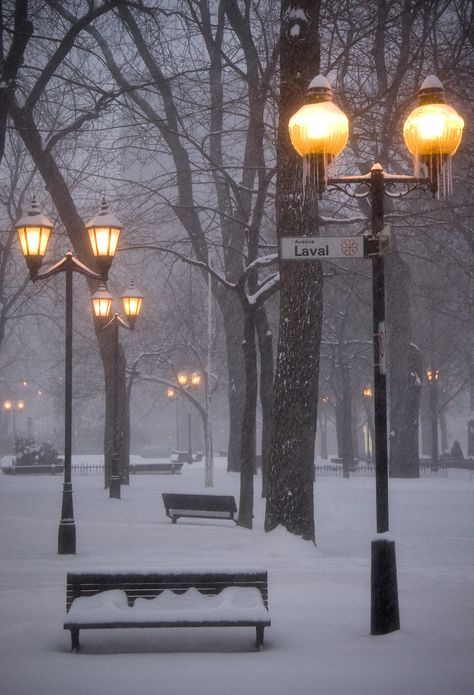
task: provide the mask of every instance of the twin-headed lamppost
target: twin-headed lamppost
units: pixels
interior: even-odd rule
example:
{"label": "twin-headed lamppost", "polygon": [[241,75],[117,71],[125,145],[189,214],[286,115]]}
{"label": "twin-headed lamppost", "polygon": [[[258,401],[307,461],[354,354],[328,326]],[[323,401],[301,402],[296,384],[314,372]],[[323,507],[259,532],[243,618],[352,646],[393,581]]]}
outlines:
{"label": "twin-headed lamppost", "polygon": [[127,318],[126,323],[117,311],[110,319],[113,297],[102,283],[97,292],[92,295],[91,299],[95,318],[103,330],[111,329],[113,333],[113,406],[112,437],[112,461],[109,491],[109,498],[121,499],[121,475],[119,467],[119,450],[120,438],[118,408],[118,371],[119,361],[118,357],[119,349],[119,327],[134,330],[136,321],[141,311],[143,299],[142,295],[137,289],[132,282],[127,290],[121,297],[124,312]]}
{"label": "twin-headed lamppost", "polygon": [[[195,371],[189,374],[183,370],[177,373],[177,379],[179,386],[183,389],[197,388],[200,384],[202,378],[200,373]],[[188,449],[189,463],[192,463],[192,421],[191,412],[188,412]]]}
{"label": "twin-headed lamppost", "polygon": [[440,376],[440,371],[437,369],[428,369],[426,372],[426,377],[429,383],[430,405],[431,450],[431,468],[437,468],[439,461],[438,430],[438,383]]}
{"label": "twin-headed lamppost", "polygon": [[8,399],[3,402],[3,408],[5,412],[12,412],[12,427],[14,446],[14,450],[16,446],[16,412],[23,412],[25,408],[25,402],[21,399],[15,402]]}
{"label": "twin-headed lamppost", "polygon": [[[431,75],[423,83],[420,90],[420,103],[407,118],[403,132],[406,146],[414,158],[415,176],[387,174],[380,164],[374,164],[368,174],[354,176],[328,177],[328,166],[345,147],[349,136],[349,122],[345,114],[333,103],[331,86],[325,77],[319,75],[310,83],[306,103],[289,120],[289,135],[293,146],[303,158],[303,175],[305,192],[311,195],[315,190],[320,197],[327,188],[336,189],[353,197],[368,197],[371,205],[371,234],[366,237],[367,254],[373,261],[372,293],[373,297],[374,411],[376,484],[377,537],[372,543],[371,612],[371,634],[384,634],[400,628],[394,540],[389,539],[387,413],[385,362],[383,358],[385,334],[385,291],[383,247],[387,242],[384,226],[384,195],[399,197],[391,191],[395,185],[403,184],[406,193],[418,187],[429,187],[434,195],[445,195],[451,190],[452,174],[452,158],[460,144],[464,122],[454,109],[445,103],[443,86],[437,77]],[[420,163],[426,167],[427,178],[419,178]],[[358,187],[353,194],[350,190],[351,184]],[[314,236],[314,231],[308,229],[308,236]]]}
{"label": "twin-headed lamppost", "polygon": [[77,272],[95,280],[106,280],[123,228],[117,217],[108,211],[107,204],[103,201],[101,211],[86,226],[100,274],[87,267],[69,251],[64,256],[43,272],[39,272],[47,249],[49,238],[53,228],[52,222],[42,213],[34,199],[29,210],[17,223],[16,227],[21,248],[30,272],[30,279],[34,282],[38,280],[45,280],[61,272],[65,273],[66,284],[65,301],[65,408],[64,457],[64,479],[61,516],[58,533],[58,554],[74,554],[76,550],[76,530],[73,511],[71,468],[72,450],[72,343],[73,273]]}

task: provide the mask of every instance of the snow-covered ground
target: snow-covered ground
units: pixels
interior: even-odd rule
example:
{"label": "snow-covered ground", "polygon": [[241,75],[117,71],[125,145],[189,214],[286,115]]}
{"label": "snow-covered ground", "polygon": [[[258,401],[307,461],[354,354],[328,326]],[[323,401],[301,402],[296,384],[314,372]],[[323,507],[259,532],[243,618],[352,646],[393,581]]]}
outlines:
{"label": "snow-covered ground", "polygon": [[[263,530],[264,506],[259,496],[260,478],[256,479],[255,529],[249,532],[227,521],[181,519],[174,526],[165,515],[160,493],[164,491],[205,492],[203,464],[184,465],[182,475],[135,475],[119,500],[109,500],[100,475],[73,477],[77,543],[76,556],[57,556],[56,549],[62,482],[57,476],[0,476],[0,692],[4,695],[398,695],[469,695],[474,692],[474,484],[467,471],[450,471],[448,479],[390,480],[391,531],[396,541],[402,630],[385,636],[370,637],[370,544],[375,528],[375,484],[372,478],[318,478],[315,497],[318,548],[279,529],[267,535]],[[254,651],[254,628],[86,630],[81,634],[81,653],[71,654],[69,633],[63,630],[66,570],[93,566],[130,568],[255,566],[268,568],[271,627],[265,630],[265,650]],[[226,473],[224,460],[216,460],[214,492],[238,496],[238,476]]]}

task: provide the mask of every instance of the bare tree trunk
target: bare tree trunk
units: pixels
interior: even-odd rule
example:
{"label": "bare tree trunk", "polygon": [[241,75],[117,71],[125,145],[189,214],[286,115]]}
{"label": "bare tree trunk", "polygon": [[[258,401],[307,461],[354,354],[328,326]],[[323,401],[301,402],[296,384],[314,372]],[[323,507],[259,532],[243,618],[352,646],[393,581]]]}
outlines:
{"label": "bare tree trunk", "polygon": [[422,360],[418,349],[410,341],[411,331],[410,320],[411,306],[410,293],[411,281],[409,269],[394,247],[392,251],[387,257],[387,283],[389,359],[390,409],[390,476],[395,477],[419,477],[419,454],[418,431],[422,376]]}
{"label": "bare tree trunk", "polygon": [[[274,391],[274,416],[266,511],[265,528],[268,532],[281,524],[290,532],[309,540],[315,541],[313,491],[315,438],[317,414],[320,343],[322,318],[322,275],[320,263],[316,261],[298,263],[287,261],[280,262],[281,282],[279,339]],[[309,82],[319,70],[319,3],[312,0],[283,0],[281,6],[280,60],[281,82],[277,163],[277,194],[276,205],[278,237],[289,235],[316,235],[317,202],[315,198],[303,195],[302,162],[290,144],[288,132],[288,119],[303,103]]]}
{"label": "bare tree trunk", "polygon": [[217,295],[224,322],[226,346],[228,376],[229,426],[228,455],[228,471],[238,472],[240,468],[241,456],[241,431],[243,418],[245,398],[245,372],[244,357],[242,349],[243,335],[242,326],[243,326],[241,305],[235,293],[227,291],[224,295]]}
{"label": "bare tree trunk", "polygon": [[246,394],[242,425],[241,445],[240,498],[238,524],[246,528],[252,528],[254,494],[253,489],[253,481],[255,465],[256,447],[256,414],[257,392],[257,362],[255,324],[255,309],[254,305],[249,305],[246,310],[244,318],[244,338],[243,349],[245,362]]}
{"label": "bare tree trunk", "polygon": [[256,320],[260,359],[260,401],[262,413],[261,457],[262,465],[262,497],[266,497],[267,493],[269,463],[272,431],[273,409],[273,377],[274,373],[273,360],[273,337],[270,330],[265,310],[260,306],[257,311]]}
{"label": "bare tree trunk", "polygon": [[341,355],[339,363],[339,368],[341,376],[341,433],[343,476],[345,478],[349,478],[350,471],[354,463],[353,423],[352,408],[352,398],[350,378],[348,365],[347,365],[343,356]]}

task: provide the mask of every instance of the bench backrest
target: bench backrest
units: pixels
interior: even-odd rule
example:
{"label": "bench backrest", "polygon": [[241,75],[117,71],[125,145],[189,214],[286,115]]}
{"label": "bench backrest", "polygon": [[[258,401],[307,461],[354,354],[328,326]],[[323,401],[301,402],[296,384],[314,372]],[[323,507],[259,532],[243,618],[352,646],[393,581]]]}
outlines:
{"label": "bench backrest", "polygon": [[180,594],[191,588],[195,588],[203,594],[213,595],[218,594],[225,588],[230,586],[255,587],[260,591],[266,608],[268,609],[268,584],[267,571],[214,572],[203,573],[177,572],[170,573],[152,572],[141,573],[137,572],[129,573],[99,573],[71,572],[67,574],[67,585],[66,610],[68,611],[74,599],[83,596],[88,597],[104,591],[118,589],[123,591],[127,594],[129,605],[132,606],[136,598],[154,598],[167,589]]}
{"label": "bench backrest", "polygon": [[167,511],[170,509],[190,509],[200,511],[211,511],[236,512],[237,510],[235,499],[233,496],[219,495],[207,495],[172,493],[162,493],[163,502]]}

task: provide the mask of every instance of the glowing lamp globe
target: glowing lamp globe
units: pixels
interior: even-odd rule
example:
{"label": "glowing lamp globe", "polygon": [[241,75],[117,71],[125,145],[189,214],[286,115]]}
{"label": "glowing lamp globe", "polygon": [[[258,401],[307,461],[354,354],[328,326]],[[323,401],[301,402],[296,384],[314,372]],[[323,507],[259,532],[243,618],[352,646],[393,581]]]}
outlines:
{"label": "glowing lamp globe", "polygon": [[309,86],[307,97],[307,103],[303,106],[290,118],[288,127],[290,140],[294,148],[303,158],[303,169],[305,188],[307,184],[315,185],[320,193],[325,189],[327,174],[327,167],[343,150],[348,141],[349,131],[349,124],[347,116],[332,102],[333,96],[331,86],[326,78],[320,75],[313,79]]}
{"label": "glowing lamp globe", "polygon": [[93,253],[96,259],[100,274],[105,282],[108,277],[108,272],[116,252],[119,241],[123,230],[123,226],[116,216],[109,211],[108,205],[103,198],[100,212],[90,220],[86,227],[91,244]]}
{"label": "glowing lamp globe", "polygon": [[98,320],[102,322],[109,317],[112,305],[113,299],[112,295],[109,293],[104,284],[101,284],[98,290],[92,295],[91,299],[94,315]]}
{"label": "glowing lamp globe", "polygon": [[192,386],[196,387],[200,385],[201,381],[201,375],[197,372],[193,372],[191,375],[191,382]]}
{"label": "glowing lamp globe", "polygon": [[143,295],[137,289],[132,281],[126,291],[122,296],[122,304],[130,326],[133,330],[137,318],[141,311],[143,300]]}
{"label": "glowing lamp globe", "polygon": [[17,230],[20,245],[32,279],[36,276],[41,265],[48,245],[49,237],[53,227],[52,223],[42,212],[34,198],[28,213],[20,218],[15,226]]}
{"label": "glowing lamp globe", "polygon": [[177,375],[177,379],[179,384],[183,387],[187,385],[188,381],[188,375],[184,372],[179,372]]}
{"label": "glowing lamp globe", "polygon": [[422,84],[419,94],[420,104],[409,115],[404,125],[403,133],[406,146],[414,158],[415,166],[415,175],[419,175],[419,163],[421,162],[427,166],[432,185],[433,192],[438,191],[438,182],[442,181],[442,193],[447,194],[452,189],[452,157],[456,152],[461,142],[464,125],[464,120],[452,107],[445,103],[443,83],[435,76],[431,74]]}

